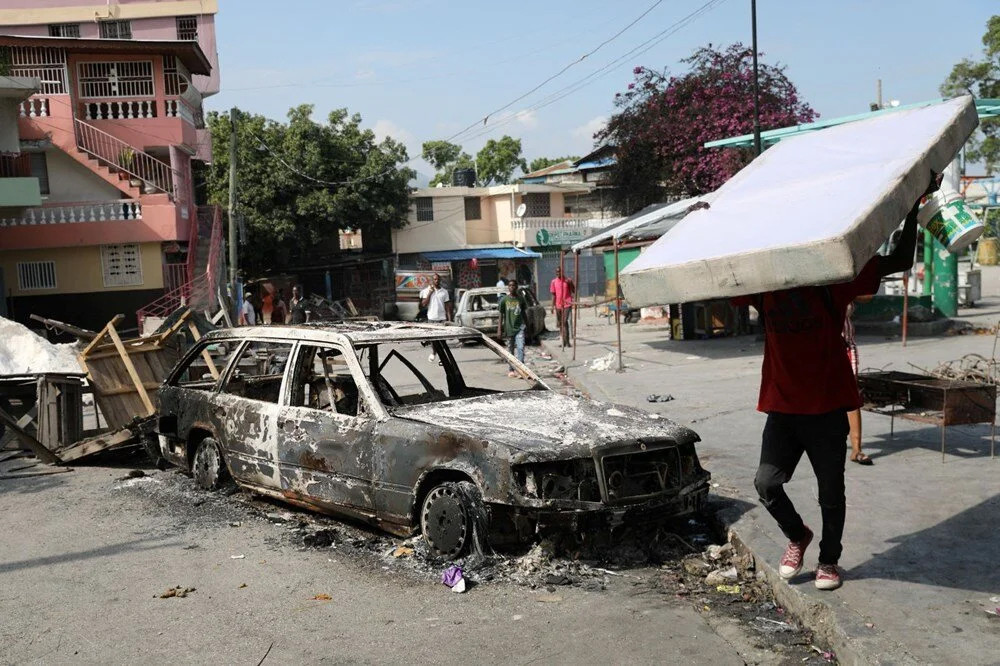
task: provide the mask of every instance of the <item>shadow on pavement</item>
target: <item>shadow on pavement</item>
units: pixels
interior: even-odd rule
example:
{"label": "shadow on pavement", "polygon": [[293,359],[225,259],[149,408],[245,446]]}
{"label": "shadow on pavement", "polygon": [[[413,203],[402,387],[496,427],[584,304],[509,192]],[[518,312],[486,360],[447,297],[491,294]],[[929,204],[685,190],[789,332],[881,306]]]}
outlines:
{"label": "shadow on pavement", "polygon": [[870,578],[909,582],[989,593],[995,593],[1000,587],[1000,569],[996,563],[996,555],[1000,548],[997,543],[1000,533],[1000,493],[929,528],[888,539],[896,545],[848,571],[847,576],[851,579]]}
{"label": "shadow on pavement", "polygon": [[[625,352],[635,351],[638,346],[646,347],[658,351],[664,351],[686,356],[696,356],[712,360],[759,356],[763,355],[763,341],[757,341],[755,336],[745,335],[731,338],[721,338],[701,340],[655,340],[639,342],[632,342],[632,349]],[[641,359],[648,362],[647,358]]]}
{"label": "shadow on pavement", "polygon": [[[940,453],[941,447],[941,428],[931,426],[897,432],[892,438],[888,432],[869,434],[870,428],[865,427],[864,434],[863,450],[875,460],[917,448]],[[945,455],[961,458],[990,458],[990,424],[951,426],[945,428]],[[868,425],[869,414],[863,413],[863,424]],[[890,425],[886,421],[885,430]]]}
{"label": "shadow on pavement", "polygon": [[165,537],[138,539],[86,550],[24,560],[9,562],[0,564],[0,574],[46,566],[92,559],[115,555],[127,552],[137,552],[182,545],[177,541],[164,542]]}

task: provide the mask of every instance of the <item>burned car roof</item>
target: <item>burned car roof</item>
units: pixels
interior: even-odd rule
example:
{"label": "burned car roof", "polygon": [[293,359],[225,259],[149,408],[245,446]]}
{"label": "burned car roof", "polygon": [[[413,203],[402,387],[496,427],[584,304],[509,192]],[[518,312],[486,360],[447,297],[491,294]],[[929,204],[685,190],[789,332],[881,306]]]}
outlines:
{"label": "burned car roof", "polygon": [[481,333],[475,329],[457,326],[424,323],[372,321],[374,322],[311,323],[295,325],[277,325],[249,326],[219,329],[208,334],[207,339],[222,338],[269,338],[285,340],[303,339],[362,344],[407,340],[421,340],[468,337],[480,337]]}

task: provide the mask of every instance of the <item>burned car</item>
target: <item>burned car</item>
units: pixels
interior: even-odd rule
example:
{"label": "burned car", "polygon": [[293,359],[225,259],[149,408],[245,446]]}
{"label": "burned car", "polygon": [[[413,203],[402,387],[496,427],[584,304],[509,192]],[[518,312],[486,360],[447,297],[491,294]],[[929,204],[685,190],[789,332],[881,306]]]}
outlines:
{"label": "burned car", "polygon": [[189,350],[159,390],[158,434],[162,457],[191,472],[198,486],[213,490],[229,478],[252,491],[311,509],[361,519],[399,536],[422,532],[434,554],[453,557],[489,538],[496,541],[525,539],[541,528],[580,529],[681,515],[697,510],[708,492],[709,474],[699,465],[694,431],[639,410],[560,395],[500,346],[474,329],[426,324],[357,322],[333,325],[248,327],[212,331]]}

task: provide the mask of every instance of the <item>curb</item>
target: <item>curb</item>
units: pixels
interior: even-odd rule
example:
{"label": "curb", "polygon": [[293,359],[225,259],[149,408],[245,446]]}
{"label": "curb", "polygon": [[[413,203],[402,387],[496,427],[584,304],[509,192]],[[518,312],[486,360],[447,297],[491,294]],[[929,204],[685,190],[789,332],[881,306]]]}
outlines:
{"label": "curb", "polygon": [[[775,599],[788,613],[834,651],[838,663],[852,665],[877,664],[921,664],[904,646],[875,628],[867,627],[875,620],[865,617],[842,601],[836,592],[823,592],[804,585],[794,585],[781,578],[772,563],[780,560],[783,544],[778,544],[765,533],[749,513],[741,515],[738,510],[723,508],[710,517],[727,535],[737,552],[753,557],[755,569],[771,589]],[[558,344],[553,349],[543,339],[540,346],[563,363],[567,380],[586,394],[593,395],[594,391],[578,377],[579,367],[570,368],[569,361],[563,358]]]}

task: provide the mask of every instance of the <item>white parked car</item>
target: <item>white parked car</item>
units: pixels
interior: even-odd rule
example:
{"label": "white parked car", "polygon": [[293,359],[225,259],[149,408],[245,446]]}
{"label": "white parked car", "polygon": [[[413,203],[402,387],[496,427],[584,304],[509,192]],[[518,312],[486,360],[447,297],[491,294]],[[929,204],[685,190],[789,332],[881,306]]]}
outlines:
{"label": "white parked car", "polygon": [[[455,315],[455,323],[462,326],[476,329],[489,336],[495,336],[498,327],[500,299],[507,295],[506,287],[484,287],[461,291],[457,300],[458,304]],[[526,342],[536,341],[545,330],[545,311],[530,290],[521,286],[519,290],[527,305],[527,323],[525,336]]]}

